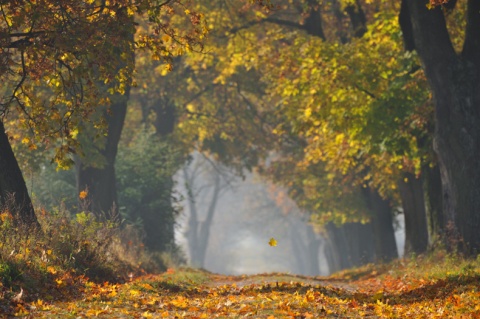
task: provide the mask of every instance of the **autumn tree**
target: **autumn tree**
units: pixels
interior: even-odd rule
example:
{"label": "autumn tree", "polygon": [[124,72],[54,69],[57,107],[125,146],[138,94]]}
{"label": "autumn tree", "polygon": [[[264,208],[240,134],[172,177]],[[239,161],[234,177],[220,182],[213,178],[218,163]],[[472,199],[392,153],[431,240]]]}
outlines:
{"label": "autumn tree", "polygon": [[[340,176],[345,180],[336,187],[345,187],[349,184],[370,188],[372,193],[378,192],[385,199],[393,199],[402,203],[407,221],[406,228],[409,251],[419,253],[427,250],[428,236],[423,197],[416,201],[401,184],[408,183],[410,187],[418,187],[413,193],[422,196],[421,167],[426,163],[433,163],[427,144],[419,142],[428,140],[428,118],[430,111],[425,81],[413,55],[402,55],[399,27],[395,20],[395,7],[385,6],[385,12],[381,14],[371,12],[371,8],[356,1],[356,15],[347,14],[352,29],[340,29],[343,45],[336,42],[337,35],[327,35],[325,39],[305,36],[298,37],[280,36],[278,32],[270,31],[279,38],[278,44],[285,48],[281,51],[275,50],[273,46],[263,50],[266,59],[257,64],[265,75],[266,83],[276,83],[268,87],[266,96],[270,97],[270,104],[279,103],[278,107],[284,111],[287,121],[276,127],[278,134],[285,134],[292,130],[305,139],[305,155],[301,165],[315,165],[320,162],[325,163],[325,176],[332,182]],[[324,19],[324,26],[337,18],[330,20]]]}
{"label": "autumn tree", "polygon": [[440,2],[416,1],[402,1],[400,20],[407,50],[415,50],[419,55],[433,94],[435,106],[435,149],[439,159],[443,192],[443,204],[450,237],[456,239],[450,248],[457,248],[468,255],[477,255],[480,248],[480,237],[478,230],[480,223],[480,177],[480,172],[477,159],[480,151],[480,145],[478,133],[478,125],[480,118],[478,107],[480,102],[478,74],[480,70],[479,47],[480,2],[471,0],[466,2],[466,6],[462,31],[464,33],[463,44],[456,45],[455,38],[450,37],[446,16],[457,1],[451,1],[442,6]]}
{"label": "autumn tree", "polygon": [[[84,129],[83,121],[92,121],[95,129],[105,129],[107,125],[103,111],[97,112],[97,105],[111,105],[110,95],[116,93],[124,94],[131,83],[131,76],[134,69],[132,55],[135,49],[150,50],[154,59],[171,62],[170,52],[178,46],[189,45],[193,47],[198,44],[199,36],[203,31],[197,27],[201,18],[191,19],[191,28],[182,32],[169,25],[167,18],[175,14],[175,8],[185,10],[185,6],[179,1],[141,1],[134,4],[127,1],[52,1],[30,2],[7,1],[1,5],[0,32],[0,76],[5,84],[1,91],[0,104],[3,117],[0,128],[2,157],[1,192],[1,203],[5,205],[8,197],[16,207],[19,218],[26,223],[37,223],[22,175],[11,149],[5,126],[5,117],[14,111],[18,116],[18,122],[28,133],[24,138],[33,148],[36,143],[42,143],[56,150],[54,160],[61,166],[70,166],[72,162],[70,156],[78,147],[77,135]],[[140,35],[135,44],[130,40],[137,27],[134,16],[148,21],[149,29]],[[164,33],[178,40],[169,44],[162,40]],[[107,84],[108,90],[103,89],[99,82]]]}

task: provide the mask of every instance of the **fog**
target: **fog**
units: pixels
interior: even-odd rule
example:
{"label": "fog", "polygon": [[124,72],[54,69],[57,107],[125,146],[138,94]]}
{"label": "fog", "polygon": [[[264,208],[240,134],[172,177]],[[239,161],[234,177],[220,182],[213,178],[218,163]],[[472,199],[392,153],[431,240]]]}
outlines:
{"label": "fog", "polygon": [[[309,214],[299,209],[282,188],[263,180],[256,173],[245,173],[240,177],[223,166],[196,152],[191,163],[176,174],[176,192],[183,198],[180,203],[183,209],[178,219],[176,234],[176,242],[185,252],[189,264],[212,272],[224,274],[249,274],[279,272],[306,275],[327,275],[337,269],[329,269],[326,253],[328,242],[321,228],[313,226],[309,223]],[[403,228],[403,215],[398,215],[396,222],[396,236],[399,255],[403,254],[404,233]],[[273,247],[268,244],[271,237],[277,239],[278,245]],[[204,250],[204,257],[200,256]]]}

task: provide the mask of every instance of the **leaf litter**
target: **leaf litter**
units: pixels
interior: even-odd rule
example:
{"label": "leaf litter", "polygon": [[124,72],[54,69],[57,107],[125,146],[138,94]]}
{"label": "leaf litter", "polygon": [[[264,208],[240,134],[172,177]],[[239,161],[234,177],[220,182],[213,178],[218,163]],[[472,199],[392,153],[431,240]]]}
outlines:
{"label": "leaf litter", "polygon": [[[379,271],[378,267],[366,266],[360,275],[350,272],[341,273],[332,277],[310,277],[285,274],[267,274],[251,276],[225,276],[192,269],[169,269],[165,274],[140,276],[124,283],[94,283],[84,277],[70,278],[68,285],[64,283],[69,278],[64,278],[60,284],[34,296],[27,292],[19,298],[10,298],[8,308],[2,303],[5,318],[17,317],[30,318],[188,318],[192,319],[207,318],[263,318],[267,319],[284,318],[296,319],[319,318],[480,318],[480,274],[475,270],[451,274],[443,277],[427,276],[422,277],[408,272]],[[12,292],[12,296],[17,297],[19,293]]]}

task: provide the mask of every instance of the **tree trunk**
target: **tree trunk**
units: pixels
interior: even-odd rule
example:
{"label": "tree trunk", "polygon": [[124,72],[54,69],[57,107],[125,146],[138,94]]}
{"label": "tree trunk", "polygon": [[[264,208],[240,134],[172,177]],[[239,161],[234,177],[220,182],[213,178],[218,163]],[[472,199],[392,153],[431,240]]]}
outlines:
{"label": "tree trunk", "polygon": [[393,224],[392,209],[389,201],[382,198],[379,193],[375,190],[369,188],[364,190],[364,195],[367,201],[367,205],[371,211],[372,215],[372,225],[373,229],[376,260],[386,262],[390,261],[398,257],[398,253]]}
{"label": "tree trunk", "polygon": [[467,255],[474,256],[480,252],[480,181],[480,65],[480,0],[467,0],[467,19],[464,44],[461,54],[456,54],[448,33],[443,12],[440,7],[430,10],[426,6],[428,1],[404,0],[410,20],[414,45],[422,61],[426,76],[432,89],[435,105],[435,136],[434,147],[438,156],[444,196],[443,201],[450,248],[459,250]]}
{"label": "tree trunk", "polygon": [[326,225],[327,236],[331,247],[330,254],[332,266],[331,272],[338,271],[350,267],[350,264],[348,260],[348,252],[347,245],[340,229],[333,223],[330,223]]}
{"label": "tree trunk", "polygon": [[189,207],[188,229],[186,233],[186,238],[187,238],[190,260],[190,265],[197,267],[201,267],[196,263],[199,259],[197,255],[199,251],[197,247],[198,239],[198,230],[199,228],[198,215],[196,207],[195,200],[192,189],[194,177],[188,174],[188,170],[184,166],[183,170],[185,187],[187,188],[187,199]]}
{"label": "tree trunk", "polygon": [[8,136],[6,133],[2,120],[0,118],[0,210],[7,209],[15,216],[19,223],[37,228],[40,228],[34,210],[26,185],[26,184],[21,171],[10,144]]}
{"label": "tree trunk", "polygon": [[198,240],[198,264],[203,268],[205,264],[205,260],[210,234],[210,230],[212,223],[218,199],[220,192],[220,178],[219,174],[215,172],[214,184],[212,192],[212,197],[207,211],[207,215],[205,220],[200,224],[200,228],[198,232],[199,237]]}
{"label": "tree trunk", "polygon": [[372,224],[350,223],[346,224],[342,225],[344,235],[347,241],[348,245],[348,249],[349,263],[354,267],[360,266],[374,261],[375,257],[374,241],[374,237],[372,235]]}
{"label": "tree trunk", "polygon": [[417,178],[411,173],[406,173],[403,180],[399,181],[399,188],[405,220],[405,255],[413,254],[420,254],[426,252],[428,245],[428,231],[425,207],[425,201],[423,189],[423,184],[422,180]]}
{"label": "tree trunk", "polygon": [[88,205],[88,209],[95,213],[98,216],[105,213],[105,217],[109,218],[117,215],[118,211],[118,206],[116,186],[115,169],[114,165],[118,149],[118,145],[123,127],[125,119],[130,88],[129,86],[126,91],[125,95],[121,96],[118,95],[114,97],[115,101],[111,106],[111,112],[105,114],[108,125],[107,135],[104,149],[98,151],[104,156],[105,162],[105,166],[99,168],[90,166],[79,159],[76,160],[77,188],[78,191],[88,190],[88,196],[86,201]]}
{"label": "tree trunk", "polygon": [[350,268],[356,266],[360,266],[373,261],[374,252],[372,248],[373,246],[373,238],[370,224],[365,225],[358,223],[347,223],[338,227],[331,223],[326,226],[329,239],[338,258],[338,268],[337,270]]}
{"label": "tree trunk", "polygon": [[429,232],[431,235],[433,245],[438,241],[444,241],[445,225],[445,220],[443,210],[443,204],[442,202],[443,198],[440,171],[437,164],[433,168],[427,167],[423,169],[425,176],[425,188],[427,192],[427,214],[429,222]]}
{"label": "tree trunk", "polygon": [[348,255],[348,251],[346,242],[341,229],[334,224],[330,223],[326,225],[326,229],[328,236],[328,238],[332,248],[332,253],[333,263],[335,266],[335,271],[351,267],[350,266]]}
{"label": "tree trunk", "polygon": [[334,243],[330,237],[329,238],[329,233],[327,230],[327,235],[325,239],[326,243],[324,246],[324,252],[328,267],[328,271],[330,275],[331,274],[341,269],[339,259],[338,252]]}

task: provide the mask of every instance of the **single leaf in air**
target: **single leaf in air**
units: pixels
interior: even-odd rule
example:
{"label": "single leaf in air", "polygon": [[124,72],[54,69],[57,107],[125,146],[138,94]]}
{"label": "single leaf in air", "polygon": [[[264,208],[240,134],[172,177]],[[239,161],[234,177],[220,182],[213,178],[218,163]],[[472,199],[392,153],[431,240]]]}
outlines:
{"label": "single leaf in air", "polygon": [[277,240],[272,237],[269,241],[270,242],[268,242],[270,246],[274,247],[277,246]]}

